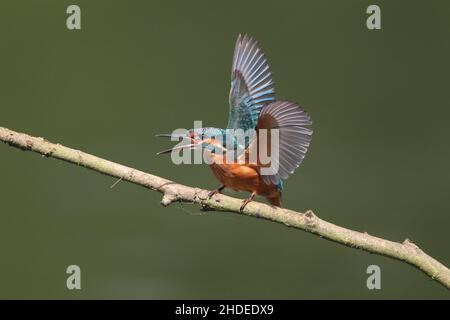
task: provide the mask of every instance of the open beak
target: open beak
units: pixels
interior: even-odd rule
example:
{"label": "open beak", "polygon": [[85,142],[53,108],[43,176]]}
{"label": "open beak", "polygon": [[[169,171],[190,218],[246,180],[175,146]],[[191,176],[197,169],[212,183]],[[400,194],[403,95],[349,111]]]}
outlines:
{"label": "open beak", "polygon": [[157,155],[171,153],[173,151],[182,149],[185,150],[187,149],[190,150],[192,149],[198,144],[194,143],[193,144],[183,145],[172,148],[158,152]]}
{"label": "open beak", "polygon": [[179,135],[169,134],[158,134],[154,136],[156,137],[160,137],[169,138],[174,141],[177,140],[181,141],[185,138],[187,138],[187,136],[185,135],[177,134]]}
{"label": "open beak", "polygon": [[198,145],[192,138],[185,136],[187,135],[182,135],[162,134],[157,134],[156,137],[162,137],[169,138],[173,141],[183,141],[184,139],[188,139],[192,142],[191,144],[181,145],[168,149],[158,152],[157,155],[166,154],[170,153],[173,151],[182,149],[185,150],[190,150],[194,148]]}

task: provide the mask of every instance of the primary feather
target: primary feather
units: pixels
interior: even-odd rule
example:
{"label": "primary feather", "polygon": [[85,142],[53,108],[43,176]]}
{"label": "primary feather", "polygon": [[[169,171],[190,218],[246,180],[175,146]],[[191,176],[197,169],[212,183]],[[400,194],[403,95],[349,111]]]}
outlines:
{"label": "primary feather", "polygon": [[247,35],[243,36],[239,35],[235,47],[233,58],[231,77],[231,86],[229,98],[230,109],[227,129],[241,129],[246,130],[255,128],[257,123],[259,114],[263,106],[268,103],[275,100],[275,91],[269,64],[263,52],[256,41]]}

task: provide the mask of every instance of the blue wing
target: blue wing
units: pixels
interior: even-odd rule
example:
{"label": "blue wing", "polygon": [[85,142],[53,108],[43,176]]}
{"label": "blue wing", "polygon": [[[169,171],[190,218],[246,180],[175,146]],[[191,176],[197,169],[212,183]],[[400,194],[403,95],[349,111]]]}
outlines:
{"label": "blue wing", "polygon": [[259,114],[263,106],[268,103],[275,100],[275,92],[270,67],[264,54],[257,42],[247,35],[242,36],[240,34],[236,42],[233,60],[231,78],[231,88],[229,98],[230,109],[227,129],[241,129],[246,130],[255,128],[257,124]]}

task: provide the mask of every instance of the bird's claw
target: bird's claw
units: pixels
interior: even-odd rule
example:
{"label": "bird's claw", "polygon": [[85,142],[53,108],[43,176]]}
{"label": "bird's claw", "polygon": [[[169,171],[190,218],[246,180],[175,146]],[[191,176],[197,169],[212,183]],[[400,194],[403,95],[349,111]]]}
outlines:
{"label": "bird's claw", "polygon": [[224,186],[220,186],[219,188],[212,190],[208,193],[207,198],[208,200],[212,198],[215,194],[220,193],[221,193],[221,192],[224,188]]}
{"label": "bird's claw", "polygon": [[251,200],[249,199],[245,199],[242,203],[242,204],[239,210],[240,212],[244,212],[243,211],[246,206]]}
{"label": "bird's claw", "polygon": [[215,189],[211,191],[208,193],[208,200],[210,199],[216,194],[220,193],[220,190],[219,189]]}
{"label": "bird's claw", "polygon": [[256,194],[256,192],[253,192],[250,197],[244,200],[243,201],[243,202],[239,210],[241,212],[243,212],[244,209],[248,203],[252,201]]}

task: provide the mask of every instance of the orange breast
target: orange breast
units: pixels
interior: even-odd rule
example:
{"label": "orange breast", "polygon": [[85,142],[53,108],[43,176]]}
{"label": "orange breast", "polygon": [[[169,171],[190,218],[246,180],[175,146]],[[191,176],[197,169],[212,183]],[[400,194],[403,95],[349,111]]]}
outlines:
{"label": "orange breast", "polygon": [[[276,185],[272,184],[266,184],[260,176],[258,168],[254,165],[250,164],[230,163],[217,163],[217,162],[210,165],[211,170],[217,179],[225,186],[236,191],[242,191],[255,192],[260,195],[267,196],[279,195],[279,191]],[[215,156],[217,161],[217,156]]]}

